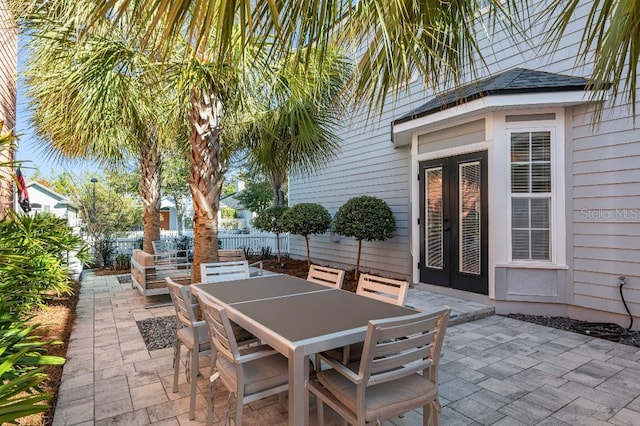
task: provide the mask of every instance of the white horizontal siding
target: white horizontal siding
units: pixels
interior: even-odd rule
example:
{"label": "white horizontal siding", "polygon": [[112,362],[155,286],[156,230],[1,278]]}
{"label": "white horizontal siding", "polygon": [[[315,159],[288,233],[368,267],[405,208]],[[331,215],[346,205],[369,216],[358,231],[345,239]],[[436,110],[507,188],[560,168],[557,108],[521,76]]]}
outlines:
{"label": "white horizontal siding", "polygon": [[[634,127],[633,114],[625,99],[619,99],[615,105],[606,103],[600,124],[593,126],[590,106],[577,106],[569,109],[571,127],[567,132],[566,186],[569,235],[569,251],[567,259],[574,282],[574,303],[582,307],[623,313],[622,306],[614,293],[618,275],[627,275],[629,291],[640,291],[640,221],[627,218],[607,218],[607,211],[598,217],[598,210],[640,209],[640,132]],[[409,180],[409,151],[405,149],[394,150],[390,141],[390,122],[422,104],[432,97],[433,91],[424,89],[418,80],[411,87],[408,94],[387,107],[381,115],[368,121],[364,115],[355,113],[339,132],[343,139],[341,152],[333,162],[308,179],[291,178],[290,199],[292,204],[304,201],[313,201],[325,205],[332,213],[352,196],[367,194],[381,196],[390,204],[398,223],[398,235],[391,240],[363,250],[363,268],[375,267],[386,270],[391,274],[410,270],[409,239],[415,220],[410,217]],[[510,35],[506,31],[486,32],[477,27],[486,66],[479,70],[481,76],[500,72],[513,67],[521,67],[550,72],[589,77],[592,69],[592,57],[588,54],[582,63],[575,58],[581,51],[581,37],[592,2],[584,1],[577,7],[574,20],[553,52],[544,38],[547,34],[542,21],[527,30],[527,37]],[[339,243],[331,243],[328,238],[319,238],[312,244],[320,261],[337,264],[342,261],[355,259],[355,242],[344,239]],[[429,139],[434,145],[464,143],[464,139],[447,133],[443,138]],[[304,255],[304,243],[301,239],[302,243],[292,243],[298,253]],[[428,149],[423,136],[420,140],[420,152]],[[539,10],[545,6],[546,2],[536,2],[535,7]],[[462,132],[468,137],[476,138],[479,133]],[[639,299],[633,295],[634,304]]]}

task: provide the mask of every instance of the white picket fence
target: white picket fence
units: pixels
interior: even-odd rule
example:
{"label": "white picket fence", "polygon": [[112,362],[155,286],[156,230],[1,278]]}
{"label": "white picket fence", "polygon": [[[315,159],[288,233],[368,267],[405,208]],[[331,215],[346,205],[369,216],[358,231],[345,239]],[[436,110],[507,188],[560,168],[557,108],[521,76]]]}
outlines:
{"label": "white picket fence", "polygon": [[[221,233],[218,235],[222,249],[235,249],[237,248],[250,249],[253,254],[261,254],[263,249],[269,248],[272,255],[276,255],[276,238],[275,234],[269,233],[254,233],[248,234],[243,234]],[[115,241],[118,253],[131,254],[132,250],[139,244],[139,240],[142,236],[141,231],[139,237],[136,231],[125,238],[120,238]],[[161,231],[161,240],[166,241],[169,248],[177,250],[176,241],[179,237],[176,231]],[[281,254],[285,255],[289,253],[289,234],[280,234],[280,250]],[[192,238],[192,230],[183,232],[183,236],[187,236]]]}

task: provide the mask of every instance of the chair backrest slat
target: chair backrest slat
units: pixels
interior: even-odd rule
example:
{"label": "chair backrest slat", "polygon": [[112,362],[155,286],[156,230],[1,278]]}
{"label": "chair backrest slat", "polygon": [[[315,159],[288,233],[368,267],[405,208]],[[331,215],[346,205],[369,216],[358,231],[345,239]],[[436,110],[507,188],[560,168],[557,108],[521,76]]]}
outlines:
{"label": "chair backrest slat", "polygon": [[195,299],[191,294],[189,290],[189,285],[182,285],[175,282],[171,278],[167,277],[166,280],[170,296],[176,310],[176,316],[182,325],[188,327],[192,327],[197,320],[196,316],[197,306]]}
{"label": "chair backrest slat", "polygon": [[201,307],[205,321],[207,325],[212,342],[216,349],[218,355],[222,355],[227,360],[235,364],[235,359],[240,356],[237,344],[230,321],[223,307],[219,305],[203,294],[199,293]]}
{"label": "chair backrest slat", "polygon": [[313,282],[334,288],[340,289],[342,286],[345,274],[345,271],[337,269],[321,266],[315,265],[311,265],[307,277],[307,281]]}
{"label": "chair backrest slat", "polygon": [[380,277],[367,274],[361,274],[358,283],[356,294],[398,305],[403,305],[408,289],[408,282]]}
{"label": "chair backrest slat", "polygon": [[218,252],[219,262],[225,262],[242,261],[247,260],[245,256],[244,250],[240,249],[219,249]]}
{"label": "chair backrest slat", "polygon": [[364,345],[359,373],[364,386],[368,386],[393,380],[409,375],[421,370],[427,370],[438,365],[438,360],[450,311],[450,307],[432,312],[418,313],[401,317],[370,321]]}
{"label": "chair backrest slat", "polygon": [[223,262],[213,263],[205,263],[201,264],[201,279],[203,283],[208,283],[235,280],[249,278],[249,271],[248,262],[246,261]]}

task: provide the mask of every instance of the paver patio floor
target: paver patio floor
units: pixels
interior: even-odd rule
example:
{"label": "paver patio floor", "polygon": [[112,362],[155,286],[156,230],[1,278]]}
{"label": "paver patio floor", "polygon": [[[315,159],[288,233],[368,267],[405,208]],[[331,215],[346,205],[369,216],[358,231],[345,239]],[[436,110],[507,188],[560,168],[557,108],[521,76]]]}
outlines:
{"label": "paver patio floor", "polygon": [[[632,347],[497,316],[489,316],[478,320],[454,325],[447,330],[439,378],[443,425],[640,425],[640,348]],[[76,320],[71,338],[54,420],[54,425],[181,425],[206,423],[207,378],[200,378],[195,421],[188,421],[189,387],[182,373],[179,393],[172,393],[172,348],[147,351],[135,321],[155,316],[173,316],[173,306],[145,309],[143,298],[128,284],[120,284],[115,276],[96,277],[85,271]],[[406,303],[421,309],[427,302],[438,306],[455,303],[454,314],[471,318],[490,313],[487,306],[469,303],[453,298],[411,290]],[[245,424],[256,425],[286,424],[288,416],[277,411],[277,396],[245,406]],[[385,425],[422,425],[421,411],[417,410],[387,421]],[[217,385],[215,409],[217,424],[222,424],[228,395]],[[201,357],[201,374],[208,377],[210,366],[207,357]],[[311,401],[311,423],[315,424],[315,403]],[[328,418],[330,424],[341,424],[336,415]]]}

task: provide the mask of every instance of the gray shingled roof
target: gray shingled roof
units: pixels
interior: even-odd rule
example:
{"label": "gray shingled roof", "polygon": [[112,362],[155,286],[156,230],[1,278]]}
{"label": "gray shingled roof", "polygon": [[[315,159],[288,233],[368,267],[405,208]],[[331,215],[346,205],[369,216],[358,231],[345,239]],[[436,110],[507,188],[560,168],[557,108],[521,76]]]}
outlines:
{"label": "gray shingled roof", "polygon": [[397,124],[418,118],[489,95],[573,91],[583,91],[588,89],[588,79],[584,78],[520,68],[515,68],[479,80],[442,94],[435,97],[425,104],[402,117],[394,120],[392,124]]}

